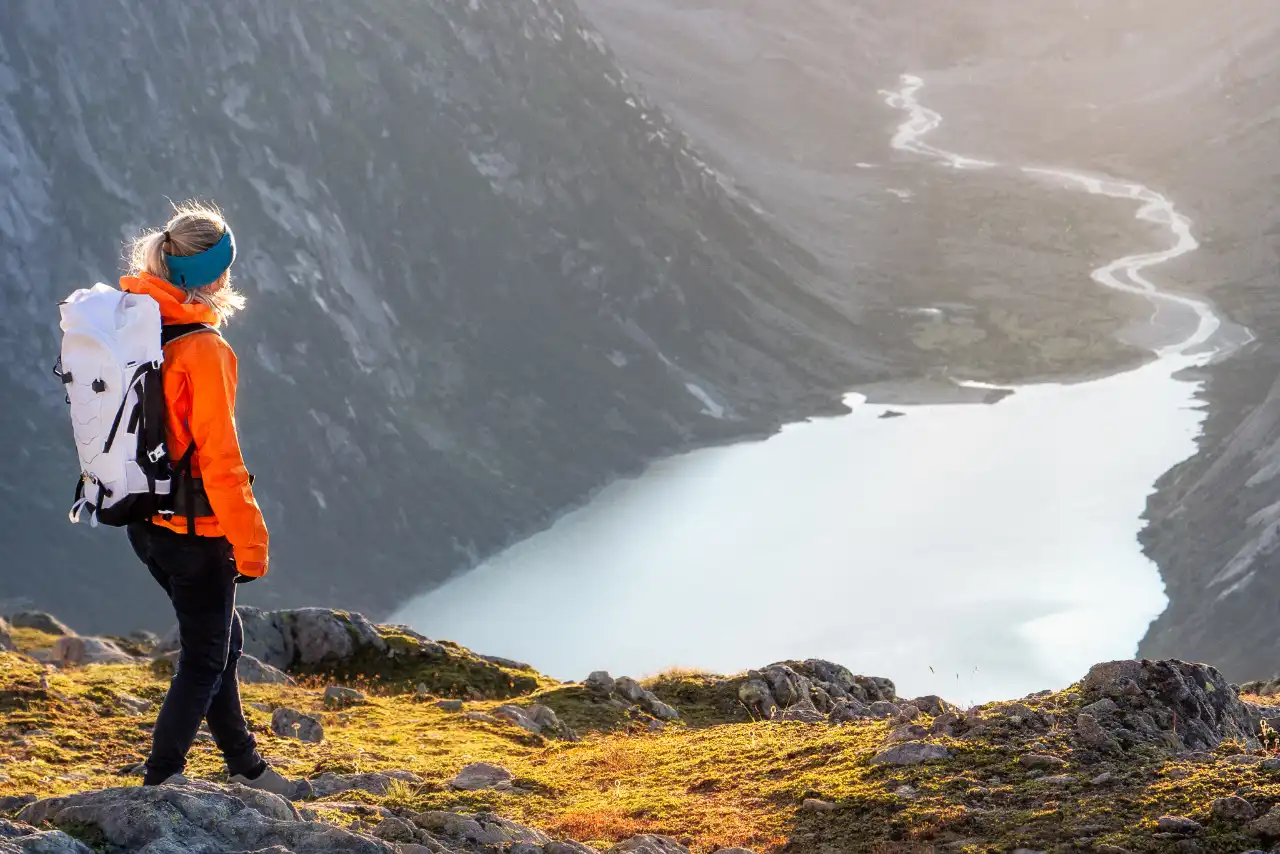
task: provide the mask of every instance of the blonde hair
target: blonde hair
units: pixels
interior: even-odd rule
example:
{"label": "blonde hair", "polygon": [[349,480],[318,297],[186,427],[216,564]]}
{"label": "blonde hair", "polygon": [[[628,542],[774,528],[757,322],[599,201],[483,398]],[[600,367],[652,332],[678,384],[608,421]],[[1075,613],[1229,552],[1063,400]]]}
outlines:
{"label": "blonde hair", "polygon": [[[175,206],[175,214],[163,228],[143,234],[133,242],[130,252],[131,271],[135,275],[146,272],[168,281],[170,272],[164,255],[187,256],[206,251],[217,243],[227,231],[227,223],[216,206],[189,200]],[[231,284],[229,269],[218,280],[204,287],[187,291],[187,301],[199,303],[211,308],[224,320],[245,307],[245,299]]]}

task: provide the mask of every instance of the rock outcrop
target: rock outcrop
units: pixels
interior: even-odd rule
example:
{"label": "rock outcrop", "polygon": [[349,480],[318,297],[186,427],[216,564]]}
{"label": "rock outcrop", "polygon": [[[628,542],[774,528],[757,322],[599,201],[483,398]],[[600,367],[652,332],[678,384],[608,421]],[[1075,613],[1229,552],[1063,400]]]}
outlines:
{"label": "rock outcrop", "polygon": [[[773,664],[758,671],[750,671],[738,689],[738,698],[752,713],[762,719],[804,719],[813,715],[830,716],[831,721],[840,722],[868,716],[888,716],[897,714],[899,709],[891,704],[896,697],[895,685],[888,679],[855,675],[845,667],[826,661],[812,659],[801,662],[795,661]],[[875,703],[886,704],[876,710]]]}
{"label": "rock outcrop", "polygon": [[[374,625],[361,614],[318,608],[266,611],[250,607],[238,607],[244,629],[244,653],[272,670],[248,666],[252,675],[271,682],[293,675],[324,675],[375,682],[402,691],[470,699],[519,697],[539,687],[538,674],[518,662],[507,662],[507,666],[452,643],[434,641],[404,626]],[[178,645],[176,628],[157,646],[156,655],[172,657]]]}
{"label": "rock outcrop", "polygon": [[1114,742],[1121,750],[1141,743],[1177,749],[1212,749],[1225,740],[1233,740],[1249,747],[1259,747],[1260,718],[1257,710],[1242,702],[1231,684],[1212,666],[1176,661],[1116,661],[1094,666],[1081,684],[1085,718],[1076,722],[1077,732],[1094,747]]}

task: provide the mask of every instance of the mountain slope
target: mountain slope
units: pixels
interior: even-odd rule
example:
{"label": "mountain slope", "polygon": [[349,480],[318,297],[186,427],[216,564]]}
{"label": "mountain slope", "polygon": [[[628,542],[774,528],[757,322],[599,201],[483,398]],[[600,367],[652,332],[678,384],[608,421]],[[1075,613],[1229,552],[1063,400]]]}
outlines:
{"label": "mountain slope", "polygon": [[213,197],[237,228],[242,253],[235,272],[252,304],[227,332],[242,361],[241,429],[273,537],[273,580],[248,589],[249,601],[341,603],[376,613],[536,528],[610,479],[666,452],[774,429],[780,421],[831,407],[839,390],[888,372],[857,301],[817,299],[836,291],[817,265],[728,191],[679,131],[638,95],[571,3],[328,0],[290,8],[238,0],[205,6],[126,0],[90,4],[25,0],[7,5],[0,43],[0,272],[6,282],[0,297],[0,439],[13,451],[0,462],[0,541],[6,545],[3,602],[54,606],[90,630],[129,621],[154,625],[158,596],[117,536],[69,528],[62,517],[75,473],[60,395],[47,372],[56,351],[56,301],[72,289],[115,277],[121,241],[167,216],[166,198]]}

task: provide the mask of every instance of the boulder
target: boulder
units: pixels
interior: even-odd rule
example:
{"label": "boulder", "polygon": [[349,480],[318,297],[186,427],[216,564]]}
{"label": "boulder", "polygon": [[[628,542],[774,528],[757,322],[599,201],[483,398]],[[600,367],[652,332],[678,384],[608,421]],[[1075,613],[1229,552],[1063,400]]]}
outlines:
{"label": "boulder", "polygon": [[662,702],[651,692],[645,691],[641,697],[640,704],[643,708],[655,717],[664,721],[671,721],[679,719],[680,715],[676,709]]}
{"label": "boulder", "polygon": [[773,720],[781,722],[826,723],[828,716],[816,708],[811,702],[806,701],[778,711],[774,715]]}
{"label": "boulder", "polygon": [[1251,823],[1250,828],[1254,833],[1269,841],[1280,839],[1280,805],[1272,807],[1266,814]]}
{"label": "boulder", "polygon": [[638,703],[646,692],[638,682],[630,677],[623,676],[615,680],[615,690],[617,694],[632,703]]}
{"label": "boulder", "polygon": [[1256,811],[1250,802],[1242,797],[1234,796],[1215,799],[1211,805],[1211,813],[1215,820],[1231,824],[1238,824],[1251,821],[1256,817]]}
{"label": "boulder", "polygon": [[489,763],[481,762],[468,765],[461,770],[458,775],[448,781],[448,786],[456,790],[469,791],[510,787],[513,776],[510,771],[500,766]]}
{"label": "boulder", "polygon": [[18,796],[0,796],[0,815],[5,815],[17,812],[20,809],[37,800],[35,796],[29,794]]}
{"label": "boulder", "polygon": [[871,761],[873,765],[910,766],[947,759],[951,756],[950,751],[939,745],[916,741],[898,744],[890,747],[877,754]]}
{"label": "boulder", "polygon": [[4,854],[93,854],[92,850],[82,842],[67,835],[60,831],[41,831],[28,825],[0,819],[0,851]]}
{"label": "boulder", "polygon": [[1096,750],[1106,750],[1116,748],[1116,743],[1107,731],[1100,724],[1095,716],[1086,712],[1082,712],[1077,715],[1075,731],[1078,740],[1087,747]]}
{"label": "boulder", "polygon": [[958,715],[953,712],[946,712],[936,717],[930,727],[930,733],[935,736],[955,736],[957,729],[962,725],[962,720]]}
{"label": "boulder", "polygon": [[689,849],[670,837],[654,835],[642,835],[631,838],[608,849],[606,854],[689,854]]}
{"label": "boulder", "polygon": [[464,704],[462,700],[454,699],[438,700],[435,705],[442,710],[448,712],[462,712]]}
{"label": "boulder", "polygon": [[331,685],[326,688],[323,697],[324,706],[331,709],[340,709],[366,702],[366,696],[358,690],[342,686]]}
{"label": "boulder", "polygon": [[909,702],[909,704],[914,706],[924,713],[933,717],[937,717],[949,711],[950,707],[942,698],[936,695],[926,695],[918,698]]}
{"label": "boulder", "polygon": [[294,664],[296,651],[292,633],[285,625],[280,612],[265,612],[259,609],[241,606],[236,609],[242,621],[244,636],[244,652],[277,669],[286,670]]}
{"label": "boulder", "polygon": [[576,734],[561,722],[554,710],[546,706],[538,704],[525,708],[509,704],[498,707],[493,711],[492,716],[535,734],[550,735],[563,738],[576,739]]}
{"label": "boulder", "polygon": [[320,722],[316,719],[290,708],[278,708],[273,712],[271,724],[272,731],[278,736],[297,739],[309,743],[318,743],[323,741],[324,735],[323,728]]}
{"label": "boulder", "polygon": [[595,671],[588,676],[583,685],[590,691],[595,694],[603,697],[607,697],[613,693],[615,689],[615,681],[607,671]]}
{"label": "boulder", "polygon": [[1058,757],[1045,754],[1027,754],[1020,757],[1019,761],[1022,766],[1029,769],[1038,770],[1055,770],[1066,766],[1066,761]]}
{"label": "boulder", "polygon": [[[446,850],[456,851],[460,848],[467,851],[475,850],[472,846],[478,847],[487,852],[505,850],[510,854],[518,844],[545,846],[552,844],[550,839],[543,833],[489,813],[468,815],[439,811],[428,811],[410,817],[412,822],[429,833],[440,842],[448,844]],[[590,851],[591,849],[566,846],[572,852]]]}
{"label": "boulder", "polygon": [[280,670],[250,655],[242,654],[237,664],[237,673],[239,681],[244,684],[270,684],[295,685],[296,681],[292,677]]}
{"label": "boulder", "polygon": [[417,831],[414,825],[402,818],[392,816],[385,819],[373,829],[372,833],[375,837],[390,842],[397,842],[414,843],[417,838]]}
{"label": "boulder", "polygon": [[325,773],[308,781],[311,792],[316,798],[330,798],[335,795],[350,791],[361,791],[376,795],[385,795],[394,781],[415,785],[423,785],[424,779],[413,772],[402,770],[343,775],[330,772]]}
{"label": "boulder", "polygon": [[870,707],[857,700],[845,700],[836,704],[828,716],[829,723],[839,724],[872,718]]}
{"label": "boulder", "polygon": [[[200,781],[178,785],[111,789],[40,801],[25,808],[19,819],[33,824],[76,829],[78,833],[90,832],[102,840],[105,850],[171,852],[268,851],[272,854],[332,854],[335,850],[350,854],[396,854],[393,844],[326,824],[301,820],[298,811],[284,798],[239,786],[222,787]],[[65,849],[80,854],[81,849]]]}
{"label": "boulder", "polygon": [[1145,744],[1174,749],[1212,749],[1225,740],[1236,740],[1251,748],[1259,747],[1260,721],[1257,710],[1242,702],[1225,678],[1214,667],[1174,660],[1152,661],[1112,661],[1094,666],[1082,682],[1082,698],[1087,704],[1086,709],[1122,748]]}
{"label": "boulder", "polygon": [[118,663],[134,663],[136,659],[125,652],[115,642],[101,638],[65,635],[58,638],[52,651],[51,662],[61,667],[78,666],[89,664]]}
{"label": "boulder", "polygon": [[872,717],[877,718],[896,718],[901,712],[900,708],[892,702],[884,701],[875,701],[870,706],[870,712]]}
{"label": "boulder", "polygon": [[918,741],[927,737],[929,733],[923,727],[913,724],[903,724],[892,730],[886,738],[885,744],[895,744],[912,741]]}
{"label": "boulder", "polygon": [[1199,834],[1204,830],[1203,826],[1192,819],[1181,816],[1171,816],[1167,815],[1160,817],[1157,821],[1157,832],[1187,836]]}
{"label": "boulder", "polygon": [[72,636],[76,633],[55,617],[48,613],[35,611],[24,611],[10,615],[9,622],[12,627],[30,629],[57,636]]}

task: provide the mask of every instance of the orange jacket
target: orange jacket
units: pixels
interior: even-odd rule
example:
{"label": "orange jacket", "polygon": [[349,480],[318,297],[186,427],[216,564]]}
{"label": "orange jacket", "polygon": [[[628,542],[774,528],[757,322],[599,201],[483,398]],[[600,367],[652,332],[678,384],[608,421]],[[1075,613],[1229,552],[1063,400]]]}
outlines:
{"label": "orange jacket", "polygon": [[[168,416],[167,443],[171,460],[179,460],[195,440],[192,475],[201,478],[215,516],[196,519],[196,534],[208,537],[226,537],[233,546],[237,565],[244,574],[265,574],[268,557],[268,531],[253,492],[240,449],[234,416],[237,384],[237,360],[229,344],[218,335],[203,333],[179,338],[165,348],[163,383]],[[203,304],[185,302],[186,293],[148,272],[138,276],[121,278],[121,287],[125,292],[148,295],[159,303],[163,324],[204,323],[219,326],[219,315]],[[157,516],[152,522],[180,533],[187,533],[187,520],[176,513],[172,518]]]}

